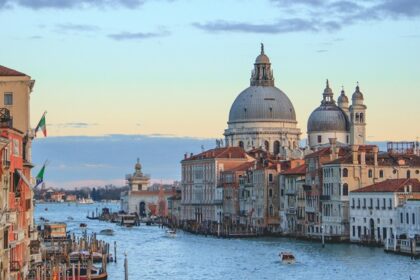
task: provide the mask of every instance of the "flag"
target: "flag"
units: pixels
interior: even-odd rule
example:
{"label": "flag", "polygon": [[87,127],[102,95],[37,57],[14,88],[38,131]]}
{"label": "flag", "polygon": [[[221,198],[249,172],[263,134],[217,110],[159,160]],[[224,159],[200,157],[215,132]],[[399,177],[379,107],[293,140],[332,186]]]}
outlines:
{"label": "flag", "polygon": [[44,173],[45,169],[45,163],[43,166],[36,177],[36,185],[33,187],[35,188],[40,184],[43,182]]}
{"label": "flag", "polygon": [[46,112],[45,111],[39,122],[36,128],[35,129],[35,137],[39,129],[42,129],[42,131],[45,138],[47,135],[46,125],[46,121],[45,116]]}

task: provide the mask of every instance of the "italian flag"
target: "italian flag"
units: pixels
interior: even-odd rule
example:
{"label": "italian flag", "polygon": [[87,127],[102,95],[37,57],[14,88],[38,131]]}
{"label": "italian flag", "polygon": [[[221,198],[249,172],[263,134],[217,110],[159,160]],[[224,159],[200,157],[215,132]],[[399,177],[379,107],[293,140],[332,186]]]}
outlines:
{"label": "italian flag", "polygon": [[45,116],[46,112],[45,111],[37,126],[35,129],[35,137],[39,129],[41,129],[45,138],[47,135],[46,125],[46,121]]}
{"label": "italian flag", "polygon": [[33,187],[35,188],[40,184],[43,182],[44,175],[45,169],[45,167],[46,163],[45,162],[43,166],[36,177],[36,185]]}

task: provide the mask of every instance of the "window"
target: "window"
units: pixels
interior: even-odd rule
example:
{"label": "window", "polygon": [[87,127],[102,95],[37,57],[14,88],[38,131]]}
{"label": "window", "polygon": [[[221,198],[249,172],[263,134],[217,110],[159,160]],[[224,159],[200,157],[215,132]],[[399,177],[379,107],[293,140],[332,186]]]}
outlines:
{"label": "window", "polygon": [[353,224],[352,229],[352,234],[354,238],[355,235],[355,227]]}
{"label": "window", "polygon": [[273,194],[272,189],[269,189],[269,197],[272,197]]}
{"label": "window", "polygon": [[373,177],[373,173],[371,169],[369,169],[368,172],[368,177],[371,178]]}
{"label": "window", "polygon": [[272,182],[273,180],[273,174],[269,174],[269,182]]}
{"label": "window", "polygon": [[321,143],[322,141],[322,136],[320,135],[318,135],[317,139],[318,143]]}
{"label": "window", "polygon": [[382,209],[386,209],[386,200],[387,199],[383,198],[383,204]]}
{"label": "window", "polygon": [[412,223],[414,226],[415,222],[415,215],[416,214],[412,213]]}
{"label": "window", "polygon": [[353,197],[352,202],[352,207],[354,210],[355,206],[355,200]]}
{"label": "window", "polygon": [[275,155],[279,154],[280,150],[280,143],[279,141],[275,141],[273,145],[274,145],[273,147],[273,151],[274,155]]}
{"label": "window", "polygon": [[372,209],[373,207],[373,198],[370,198],[370,204],[369,209]]}
{"label": "window", "polygon": [[7,92],[5,93],[4,94],[4,105],[13,105],[13,93]]}
{"label": "window", "polygon": [[363,207],[365,210],[366,206],[366,198],[363,198]]}
{"label": "window", "polygon": [[348,177],[348,170],[349,169],[345,168],[343,170],[343,177]]}
{"label": "window", "polygon": [[381,199],[377,198],[377,202],[376,209],[379,209],[380,207],[380,200]]}
{"label": "window", "polygon": [[406,223],[409,224],[409,215],[410,214],[406,213]]}
{"label": "window", "polygon": [[403,221],[403,213],[400,213],[400,222],[402,225]]}
{"label": "window", "polygon": [[411,173],[410,170],[407,170],[407,178],[410,178]]}
{"label": "window", "polygon": [[384,177],[384,173],[383,170],[380,170],[379,173],[379,177],[382,178]]}
{"label": "window", "polygon": [[244,144],[243,141],[239,141],[239,147],[244,148]]}
{"label": "window", "polygon": [[360,198],[358,198],[358,203],[357,208],[360,208]]}
{"label": "window", "polygon": [[267,141],[264,142],[264,147],[266,151],[269,151],[269,142]]}
{"label": "window", "polygon": [[346,182],[343,186],[343,196],[348,196],[348,185]]}
{"label": "window", "polygon": [[390,219],[390,223],[392,226],[393,220],[393,219]]}
{"label": "window", "polygon": [[392,209],[392,200],[390,197],[389,202],[389,209]]}

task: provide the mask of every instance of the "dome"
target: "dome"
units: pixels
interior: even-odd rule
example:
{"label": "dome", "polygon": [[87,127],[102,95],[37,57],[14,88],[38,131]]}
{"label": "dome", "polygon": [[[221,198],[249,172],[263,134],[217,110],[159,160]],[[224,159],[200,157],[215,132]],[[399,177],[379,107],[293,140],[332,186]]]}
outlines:
{"label": "dome", "polygon": [[239,94],[231,107],[229,115],[229,123],[249,121],[291,121],[296,122],[296,117],[294,108],[291,102],[285,93],[273,86],[250,86]]}
{"label": "dome", "polygon": [[352,96],[352,100],[364,100],[364,98],[362,92],[361,92],[358,84],[356,87],[356,89]]}
{"label": "dome", "polygon": [[270,60],[269,60],[268,56],[263,53],[259,55],[258,55],[255,61],[255,64],[270,64]]}
{"label": "dome", "polygon": [[347,103],[349,102],[348,98],[345,94],[344,88],[341,92],[341,94],[338,98],[337,102],[340,104],[341,103]]}
{"label": "dome", "polygon": [[340,108],[334,104],[328,104],[326,105],[322,105],[320,106],[312,112],[308,120],[307,129],[308,133],[313,132],[335,131],[350,132],[350,123],[348,118],[345,112]]}

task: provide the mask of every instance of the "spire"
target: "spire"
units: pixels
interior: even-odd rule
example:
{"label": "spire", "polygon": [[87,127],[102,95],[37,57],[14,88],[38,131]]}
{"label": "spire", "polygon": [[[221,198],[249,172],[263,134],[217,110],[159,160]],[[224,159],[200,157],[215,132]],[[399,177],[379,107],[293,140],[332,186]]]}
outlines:
{"label": "spire", "polygon": [[341,93],[337,101],[338,102],[338,106],[341,108],[348,107],[348,98],[345,93],[344,86],[342,85]]}
{"label": "spire", "polygon": [[274,79],[273,74],[271,68],[271,64],[269,59],[264,50],[264,45],[265,44],[261,43],[261,49],[260,53],[257,57],[254,64],[254,70],[252,71],[251,80],[251,86],[274,86]]}
{"label": "spire", "polygon": [[325,87],[323,95],[323,99],[321,103],[322,105],[329,103],[335,103],[335,101],[333,99],[333,93],[331,89],[329,84],[329,80],[327,78],[326,81],[326,89]]}

